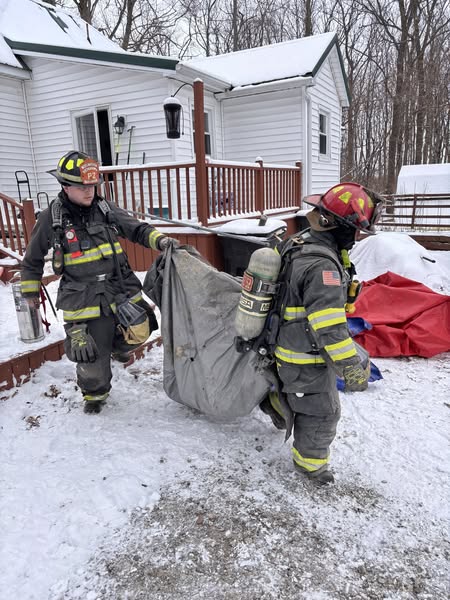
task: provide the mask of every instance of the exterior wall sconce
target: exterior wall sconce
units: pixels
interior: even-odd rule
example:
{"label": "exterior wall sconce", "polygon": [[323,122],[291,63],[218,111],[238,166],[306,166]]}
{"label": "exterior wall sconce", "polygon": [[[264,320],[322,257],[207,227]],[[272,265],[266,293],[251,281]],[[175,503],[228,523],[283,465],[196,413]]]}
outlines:
{"label": "exterior wall sconce", "polygon": [[166,134],[168,139],[180,139],[180,127],[181,117],[183,113],[181,102],[175,98],[176,95],[184,86],[189,85],[195,87],[190,83],[183,83],[175,92],[175,93],[165,100],[163,104],[166,124]]}
{"label": "exterior wall sconce", "polygon": [[171,96],[164,101],[163,105],[165,117],[166,125],[166,134],[168,139],[179,139],[181,134],[180,133],[180,125],[182,110],[182,106],[180,101],[173,96]]}
{"label": "exterior wall sconce", "polygon": [[119,116],[118,114],[116,121],[113,126],[115,134],[118,136],[122,135],[125,129],[125,117],[123,116]]}

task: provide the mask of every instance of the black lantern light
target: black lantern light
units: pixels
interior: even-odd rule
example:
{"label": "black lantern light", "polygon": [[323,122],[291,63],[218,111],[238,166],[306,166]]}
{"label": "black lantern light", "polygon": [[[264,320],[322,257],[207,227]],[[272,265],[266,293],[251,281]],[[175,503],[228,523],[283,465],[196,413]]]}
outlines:
{"label": "black lantern light", "polygon": [[180,138],[180,123],[182,110],[182,106],[179,100],[172,96],[164,100],[163,106],[165,115],[166,125],[166,130],[167,138],[172,139],[176,139]]}
{"label": "black lantern light", "polygon": [[113,125],[115,133],[119,136],[123,134],[125,127],[125,117],[123,116],[119,116],[118,114],[116,122]]}

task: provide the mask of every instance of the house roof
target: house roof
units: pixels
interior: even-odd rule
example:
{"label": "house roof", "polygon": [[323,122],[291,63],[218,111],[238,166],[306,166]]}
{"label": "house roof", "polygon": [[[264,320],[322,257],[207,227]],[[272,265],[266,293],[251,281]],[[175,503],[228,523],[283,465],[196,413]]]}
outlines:
{"label": "house roof", "polygon": [[213,76],[231,84],[232,88],[265,84],[270,82],[301,77],[314,77],[325,60],[330,56],[333,70],[339,77],[341,81],[340,92],[345,103],[349,102],[349,91],[342,56],[340,52],[336,33],[330,32],[255,48],[209,57],[197,58],[179,63],[178,68],[189,67]]}
{"label": "house roof", "polygon": [[42,54],[51,56],[106,63],[174,70],[178,60],[164,57],[130,53],[126,51],[84,21],[78,16],[60,8],[39,0],[0,0],[0,63],[14,67],[23,68],[22,64],[17,60],[16,55]]}

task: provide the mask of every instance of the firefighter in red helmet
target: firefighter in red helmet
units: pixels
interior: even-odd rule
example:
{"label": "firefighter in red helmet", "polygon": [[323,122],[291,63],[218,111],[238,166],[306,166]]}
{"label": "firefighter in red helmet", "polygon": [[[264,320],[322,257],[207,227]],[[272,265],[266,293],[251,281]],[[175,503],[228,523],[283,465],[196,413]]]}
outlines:
{"label": "firefighter in red helmet", "polygon": [[382,208],[382,198],[357,183],[340,183],[321,195],[308,196],[303,200],[314,208],[306,216],[311,227],[284,242],[279,249],[283,260],[290,260],[286,289],[283,304],[282,322],[279,330],[275,352],[278,377],[282,394],[272,393],[260,406],[278,428],[293,428],[293,459],[295,468],[317,484],[333,483],[334,477],[329,467],[329,452],[340,416],[340,404],[336,384],[336,374],[345,380],[345,391],[362,391],[367,388],[371,362],[363,366],[348,330],[345,308],[348,286],[355,272],[348,255],[359,230],[372,235]]}
{"label": "firefighter in red helmet", "polygon": [[119,236],[155,250],[162,250],[169,244],[178,245],[177,241],[165,236],[151,225],[137,220],[122,209],[98,195],[97,187],[102,181],[98,162],[81,152],[73,150],[67,153],[58,161],[57,168],[49,172],[61,183],[62,189],[47,209],[40,213],[22,264],[21,291],[30,303],[38,302],[46,254],[53,248],[53,271],[61,276],[56,306],[62,310],[67,336],[64,345],[68,358],[77,363],[77,382],[83,395],[85,413],[99,413],[111,389],[111,357],[125,363],[130,359],[129,352],[141,345],[158,326],[154,313],[142,296],[140,282],[129,266],[126,255],[119,242]]}

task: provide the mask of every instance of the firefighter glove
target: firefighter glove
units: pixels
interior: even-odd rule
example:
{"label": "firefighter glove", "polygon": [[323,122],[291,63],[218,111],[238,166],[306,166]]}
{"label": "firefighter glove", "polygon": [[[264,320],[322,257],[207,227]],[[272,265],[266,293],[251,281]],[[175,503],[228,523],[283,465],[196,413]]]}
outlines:
{"label": "firefighter glove", "polygon": [[343,371],[343,376],[345,383],[345,391],[362,391],[366,390],[368,386],[368,382],[370,375],[370,361],[368,361],[365,369],[362,364],[352,365],[345,367]]}
{"label": "firefighter glove", "polygon": [[165,251],[170,245],[173,249],[177,248],[181,245],[177,239],[165,236],[161,238],[160,238],[158,242],[158,246],[160,251]]}
{"label": "firefighter glove", "polygon": [[76,324],[67,330],[67,335],[70,341],[71,360],[77,363],[91,363],[95,361],[98,356],[98,350],[94,340],[87,330],[87,324]]}

